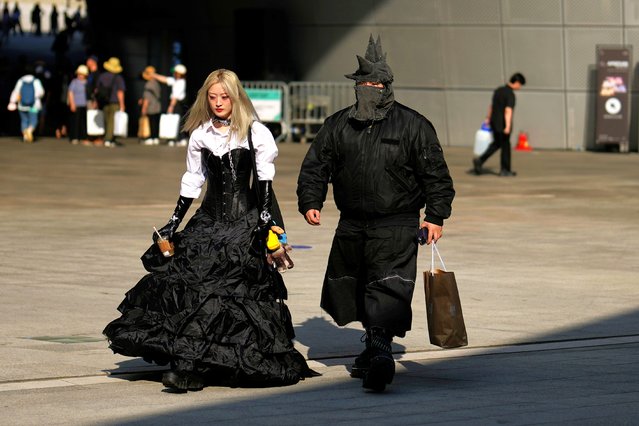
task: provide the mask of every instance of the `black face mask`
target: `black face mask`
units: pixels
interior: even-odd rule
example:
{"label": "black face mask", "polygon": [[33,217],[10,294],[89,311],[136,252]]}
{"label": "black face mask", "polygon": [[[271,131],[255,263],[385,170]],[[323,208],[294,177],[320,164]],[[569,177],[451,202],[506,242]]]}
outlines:
{"label": "black face mask", "polygon": [[392,88],[388,85],[383,88],[379,88],[371,86],[360,85],[355,87],[355,91],[357,102],[353,106],[349,112],[349,117],[359,121],[378,121],[383,119],[394,102],[394,96]]}

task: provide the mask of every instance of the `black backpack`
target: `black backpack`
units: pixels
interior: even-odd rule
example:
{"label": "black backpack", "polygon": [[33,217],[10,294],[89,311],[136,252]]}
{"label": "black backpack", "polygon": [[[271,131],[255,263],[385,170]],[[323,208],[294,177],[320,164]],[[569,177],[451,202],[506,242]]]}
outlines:
{"label": "black backpack", "polygon": [[97,87],[95,95],[95,98],[98,103],[99,107],[101,108],[110,103],[111,95],[113,87],[114,81],[117,76],[113,75],[109,85],[104,85],[102,81],[98,81]]}

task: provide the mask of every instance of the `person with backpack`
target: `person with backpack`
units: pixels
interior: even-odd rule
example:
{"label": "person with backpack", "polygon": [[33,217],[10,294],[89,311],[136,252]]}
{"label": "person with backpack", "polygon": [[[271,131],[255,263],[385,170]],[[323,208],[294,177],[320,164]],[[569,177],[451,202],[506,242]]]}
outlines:
{"label": "person with backpack", "polygon": [[105,129],[105,138],[104,145],[107,147],[124,146],[121,143],[115,140],[114,132],[115,124],[115,112],[120,111],[125,112],[125,106],[124,95],[126,88],[124,78],[120,75],[123,70],[118,57],[111,57],[103,65],[105,72],[100,74],[98,78],[95,95],[99,107],[104,111]]}
{"label": "person with backpack", "polygon": [[10,96],[10,102],[7,108],[11,111],[18,110],[20,115],[22,133],[24,142],[30,143],[34,141],[34,131],[37,126],[39,113],[42,109],[42,99],[45,92],[41,81],[33,75],[33,66],[27,66],[27,73],[18,80]]}

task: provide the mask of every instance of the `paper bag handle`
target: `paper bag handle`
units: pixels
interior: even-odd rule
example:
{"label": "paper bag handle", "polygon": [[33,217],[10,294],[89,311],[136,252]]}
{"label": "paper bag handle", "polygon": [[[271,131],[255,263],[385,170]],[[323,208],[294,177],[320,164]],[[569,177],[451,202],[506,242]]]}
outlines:
{"label": "paper bag handle", "polygon": [[430,269],[431,275],[434,275],[435,265],[435,260],[434,256],[436,252],[442,266],[442,268],[445,272],[447,271],[444,263],[439,251],[436,246],[436,243],[433,241],[431,244],[431,267]]}

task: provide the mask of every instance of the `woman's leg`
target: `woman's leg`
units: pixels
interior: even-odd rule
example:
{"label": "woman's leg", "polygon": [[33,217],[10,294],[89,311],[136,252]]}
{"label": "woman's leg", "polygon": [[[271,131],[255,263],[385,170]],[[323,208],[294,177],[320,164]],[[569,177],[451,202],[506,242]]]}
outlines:
{"label": "woman's leg", "polygon": [[148,115],[150,127],[150,138],[154,139],[158,139],[159,137],[159,128],[160,114],[151,114],[153,115]]}
{"label": "woman's leg", "polygon": [[69,118],[68,135],[69,139],[73,144],[73,142],[77,143],[79,139],[78,134],[79,117],[77,107],[76,111],[70,113]]}
{"label": "woman's leg", "polygon": [[77,117],[77,135],[78,139],[82,140],[86,140],[88,138],[87,129],[87,120],[86,116],[87,112],[87,107],[78,107],[76,111]]}
{"label": "woman's leg", "polygon": [[29,131],[29,112],[27,111],[19,111],[21,130],[22,135],[23,139],[23,142],[30,142],[32,141],[32,137],[30,132]]}

